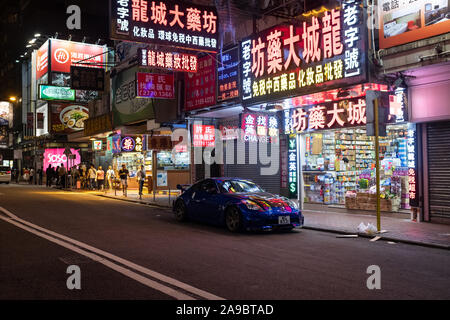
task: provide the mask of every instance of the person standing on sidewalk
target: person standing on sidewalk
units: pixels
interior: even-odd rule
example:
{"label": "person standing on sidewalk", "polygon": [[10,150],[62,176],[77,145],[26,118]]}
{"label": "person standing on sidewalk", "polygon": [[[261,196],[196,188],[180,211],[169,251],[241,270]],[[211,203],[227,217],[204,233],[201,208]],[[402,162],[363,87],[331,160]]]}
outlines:
{"label": "person standing on sidewalk", "polygon": [[126,169],[126,165],[124,164],[122,164],[122,169],[119,170],[119,177],[120,177],[124,196],[127,196],[127,192],[128,182],[127,180],[129,175],[129,171]]}
{"label": "person standing on sidewalk", "polygon": [[88,172],[88,176],[90,185],[89,187],[92,191],[93,190],[95,189],[95,182],[97,175],[96,169],[95,168],[93,164],[92,163]]}
{"label": "person standing on sidewalk", "polygon": [[137,172],[137,177],[139,185],[139,195],[140,199],[142,199],[143,191],[143,187],[145,182],[146,176],[145,170],[143,165],[142,164],[140,168]]}
{"label": "person standing on sidewalk", "polygon": [[38,178],[38,184],[41,185],[42,185],[43,177],[43,170],[44,169],[40,168],[37,170]]}
{"label": "person standing on sidewalk", "polygon": [[60,184],[62,188],[66,188],[66,177],[67,171],[63,164],[62,163],[59,169],[58,175],[60,180]]}
{"label": "person standing on sidewalk", "polygon": [[107,171],[106,178],[107,176],[108,188],[110,189],[112,188],[112,184],[113,178],[115,181],[115,173],[111,166],[109,166]]}
{"label": "person standing on sidewalk", "polygon": [[97,172],[96,171],[97,185],[97,189],[99,190],[103,190],[104,186],[105,172],[103,171],[102,166],[99,166]]}
{"label": "person standing on sidewalk", "polygon": [[31,167],[29,172],[30,180],[29,178],[29,183],[32,184],[34,183],[35,172],[34,168]]}

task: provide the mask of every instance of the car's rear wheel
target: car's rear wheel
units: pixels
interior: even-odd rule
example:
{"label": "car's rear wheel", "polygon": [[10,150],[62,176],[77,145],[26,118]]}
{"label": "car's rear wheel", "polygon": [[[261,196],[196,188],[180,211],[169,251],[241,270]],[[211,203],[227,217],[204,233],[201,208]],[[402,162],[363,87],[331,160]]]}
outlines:
{"label": "car's rear wheel", "polygon": [[182,201],[178,201],[175,205],[175,216],[177,221],[182,222],[187,220],[186,207],[184,203]]}
{"label": "car's rear wheel", "polygon": [[234,207],[230,207],[226,212],[225,220],[227,228],[230,232],[237,232],[241,230],[242,228],[242,218],[240,213],[238,209]]}

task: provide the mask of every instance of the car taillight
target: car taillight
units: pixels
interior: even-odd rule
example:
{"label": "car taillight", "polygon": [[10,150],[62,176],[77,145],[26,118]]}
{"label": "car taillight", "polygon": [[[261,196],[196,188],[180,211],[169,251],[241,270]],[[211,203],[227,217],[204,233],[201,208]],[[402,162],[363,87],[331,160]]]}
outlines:
{"label": "car taillight", "polygon": [[5,173],[10,174],[11,174],[11,171],[8,171]]}

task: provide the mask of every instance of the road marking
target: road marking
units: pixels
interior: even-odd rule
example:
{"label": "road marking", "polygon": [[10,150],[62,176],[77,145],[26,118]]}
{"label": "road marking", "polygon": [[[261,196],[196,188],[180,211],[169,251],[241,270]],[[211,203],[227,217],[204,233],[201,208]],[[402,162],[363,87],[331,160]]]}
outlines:
{"label": "road marking", "polygon": [[89,245],[31,223],[18,217],[2,207],[0,207],[0,210],[10,218],[0,217],[1,219],[16,226],[69,249],[101,263],[108,267],[152,288],[167,294],[177,299],[185,300],[194,298],[142,276],[132,271],[105,259],[107,258],[130,268],[159,280],[205,299],[214,300],[223,300],[225,299],[215,295],[159,273],[107,252]]}

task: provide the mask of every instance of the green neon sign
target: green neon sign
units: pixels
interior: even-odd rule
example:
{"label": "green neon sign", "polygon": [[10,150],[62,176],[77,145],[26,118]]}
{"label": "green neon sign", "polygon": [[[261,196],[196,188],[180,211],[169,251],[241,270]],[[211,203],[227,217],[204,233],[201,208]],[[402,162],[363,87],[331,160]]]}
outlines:
{"label": "green neon sign", "polygon": [[75,101],[75,90],[74,90],[69,87],[63,87],[48,85],[40,85],[39,90],[39,99],[42,100],[56,100]]}

